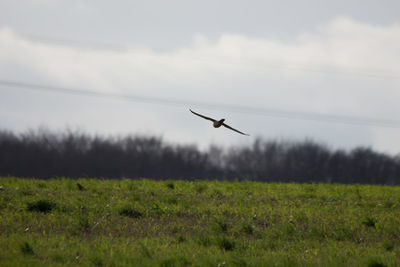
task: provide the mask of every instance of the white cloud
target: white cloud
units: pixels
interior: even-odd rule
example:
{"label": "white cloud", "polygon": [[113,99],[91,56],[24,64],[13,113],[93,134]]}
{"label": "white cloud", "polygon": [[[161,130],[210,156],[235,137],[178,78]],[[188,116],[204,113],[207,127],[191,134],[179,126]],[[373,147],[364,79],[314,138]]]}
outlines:
{"label": "white cloud", "polygon": [[[400,94],[399,90],[400,80],[400,25],[382,26],[369,25],[346,18],[338,18],[326,25],[322,25],[313,31],[301,34],[294,42],[254,38],[236,34],[224,34],[214,42],[201,35],[195,35],[192,46],[165,52],[157,52],[147,47],[131,47],[125,50],[90,49],[53,43],[44,43],[27,39],[6,28],[0,29],[0,78],[24,82],[41,83],[64,87],[96,89],[100,91],[115,92],[208,102],[220,102],[228,104],[337,114],[341,115],[398,119]],[[84,97],[74,109],[68,104],[56,104],[51,113],[42,112],[35,115],[35,103],[30,103],[32,112],[21,124],[36,121],[38,115],[43,123],[53,124],[56,120],[58,128],[63,124],[85,124],[86,128],[98,131],[152,131],[173,140],[193,141],[201,143],[216,142],[230,143],[243,140],[238,137],[208,128],[200,121],[182,114],[182,110],[135,104],[130,112],[141,113],[138,117],[124,114],[129,105],[111,101],[112,111],[95,101],[91,101],[92,108],[86,106]],[[400,131],[395,129],[380,129],[298,121],[237,114],[229,114],[230,119],[238,118],[234,122],[252,133],[272,137],[312,137],[337,146],[353,144],[373,145],[382,150],[393,152],[400,151],[400,143],[395,137]],[[16,112],[2,110],[3,116],[10,119]],[[219,116],[224,116],[223,112],[209,111],[201,110]],[[61,111],[56,106],[63,106],[69,112]],[[74,101],[67,97],[61,101]],[[135,128],[126,122],[134,123]]]}

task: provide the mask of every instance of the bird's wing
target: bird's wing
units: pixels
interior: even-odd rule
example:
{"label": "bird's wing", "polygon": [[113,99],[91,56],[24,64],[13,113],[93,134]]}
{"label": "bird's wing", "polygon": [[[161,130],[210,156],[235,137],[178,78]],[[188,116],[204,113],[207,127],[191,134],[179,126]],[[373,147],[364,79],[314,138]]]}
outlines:
{"label": "bird's wing", "polygon": [[213,119],[202,115],[195,112],[190,109],[189,109],[192,113],[207,120],[209,120],[214,122],[217,121]]}
{"label": "bird's wing", "polygon": [[235,129],[224,123],[222,125],[227,128],[232,130],[243,135],[249,136],[249,134],[244,133]]}

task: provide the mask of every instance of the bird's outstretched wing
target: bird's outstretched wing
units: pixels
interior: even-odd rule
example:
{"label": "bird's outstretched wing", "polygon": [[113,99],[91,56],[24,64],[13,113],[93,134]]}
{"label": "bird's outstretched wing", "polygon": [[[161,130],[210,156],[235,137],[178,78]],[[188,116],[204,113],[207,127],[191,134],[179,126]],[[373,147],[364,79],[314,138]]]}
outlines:
{"label": "bird's outstretched wing", "polygon": [[222,125],[227,128],[232,130],[243,135],[249,136],[249,134],[247,134],[235,129],[224,123]]}
{"label": "bird's outstretched wing", "polygon": [[202,115],[195,112],[190,109],[189,109],[192,113],[207,120],[209,120],[213,122],[217,121],[213,119]]}

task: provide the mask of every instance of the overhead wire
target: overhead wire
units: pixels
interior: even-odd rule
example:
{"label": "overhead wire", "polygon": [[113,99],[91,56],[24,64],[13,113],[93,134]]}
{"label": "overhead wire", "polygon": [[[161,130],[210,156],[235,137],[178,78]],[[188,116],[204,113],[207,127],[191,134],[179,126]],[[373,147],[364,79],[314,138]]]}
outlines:
{"label": "overhead wire", "polygon": [[[400,79],[400,75],[396,72],[385,70],[370,70],[355,68],[344,70],[329,66],[325,66],[321,65],[316,68],[314,66],[294,64],[290,62],[282,62],[282,64],[267,64],[263,61],[247,59],[245,61],[242,57],[230,58],[224,58],[224,57],[206,54],[199,55],[188,55],[184,58],[196,61],[241,66],[245,66],[258,69],[266,69],[270,71],[282,70],[287,71],[316,73],[319,74],[330,74],[346,76],[354,76],[378,79]],[[135,49],[127,45],[112,43],[107,43],[92,41],[69,40],[61,38],[49,37],[25,33],[21,35],[23,36],[37,42],[44,43],[50,43],[58,45],[63,45],[93,50],[98,49],[102,50],[123,51],[129,51],[129,53],[135,53]],[[153,55],[143,54],[142,51],[137,53],[139,56],[151,56]],[[163,52],[162,55],[167,55],[171,53]]]}
{"label": "overhead wire", "polygon": [[[73,88],[69,88],[7,80],[0,80],[0,85],[29,90],[53,92],[84,96],[114,98],[141,103],[175,106],[187,106],[242,113],[292,119],[298,119],[316,121],[322,122],[372,126],[381,127],[400,128],[400,120],[396,120],[353,116],[321,113],[292,110],[283,110],[271,108],[267,108],[228,104],[224,103],[194,101],[182,99],[157,97],[152,96],[125,94],[120,94]],[[307,66],[294,66],[290,65],[276,66],[271,66],[237,58],[230,59],[211,57],[202,54],[201,57],[190,56],[189,59],[215,63],[242,65],[265,69],[268,68],[292,71],[296,71],[345,75],[352,75],[379,78],[400,79],[400,76],[392,73],[384,72],[364,72],[359,70],[347,71],[332,69],[317,69]],[[88,49],[97,49],[128,50],[131,54],[133,51],[128,46],[80,41],[75,41],[24,34],[27,37],[40,42],[55,43],[59,45],[77,46]],[[147,54],[139,54],[143,57]]]}
{"label": "overhead wire", "polygon": [[400,128],[400,120],[395,120],[378,118],[362,117],[342,115],[321,113],[292,110],[283,110],[271,108],[254,107],[250,106],[228,104],[224,103],[195,101],[182,99],[157,97],[143,95],[121,94],[91,90],[53,86],[49,85],[28,83],[9,80],[0,80],[0,88],[11,87],[21,89],[26,89],[36,91],[40,91],[92,97],[99,97],[119,99],[127,101],[149,104],[163,105],[179,107],[194,107],[248,114],[267,116],[280,118],[297,119],[330,123],[337,123],[353,125],[359,125],[379,127]]}

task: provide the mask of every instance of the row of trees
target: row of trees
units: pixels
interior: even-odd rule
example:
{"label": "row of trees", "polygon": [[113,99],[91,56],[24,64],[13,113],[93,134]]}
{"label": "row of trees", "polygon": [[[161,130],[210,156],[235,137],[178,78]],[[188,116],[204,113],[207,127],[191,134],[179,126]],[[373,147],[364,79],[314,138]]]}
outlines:
{"label": "row of trees", "polygon": [[233,147],[228,149],[212,146],[206,151],[200,151],[195,145],[177,145],[165,143],[160,137],[128,136],[119,138],[95,136],[77,132],[68,132],[59,134],[43,131],[32,131],[17,135],[11,132],[0,131],[0,176],[30,177],[46,179],[53,177],[72,177],[123,178],[183,179],[188,180],[198,179],[251,180],[270,182],[274,181],[285,182],[320,182],[386,184],[400,184],[400,157],[395,157],[373,151],[369,148],[360,147],[349,151],[341,150],[332,150],[323,145],[310,141],[294,142],[257,140],[249,147]]}

